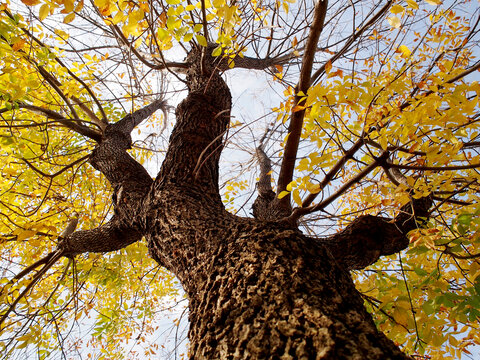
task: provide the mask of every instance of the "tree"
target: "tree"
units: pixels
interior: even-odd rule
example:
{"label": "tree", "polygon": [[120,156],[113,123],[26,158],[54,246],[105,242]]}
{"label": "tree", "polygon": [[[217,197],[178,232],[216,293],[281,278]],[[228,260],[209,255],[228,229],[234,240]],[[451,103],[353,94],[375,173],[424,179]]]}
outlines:
{"label": "tree", "polygon": [[[22,0],[29,10],[3,3],[0,28],[2,60],[1,155],[3,159],[0,209],[3,271],[0,345],[6,357],[34,350],[43,359],[59,346],[65,358],[85,347],[101,345],[108,358],[123,356],[117,337],[125,343],[154,331],[154,311],[161,296],[175,290],[170,276],[157,277],[163,267],[178,277],[189,299],[189,355],[194,359],[265,358],[304,359],[407,359],[410,355],[458,356],[480,340],[477,332],[480,303],[478,194],[480,158],[478,153],[479,83],[472,78],[478,69],[479,11],[473,2],[405,1],[270,2],[182,1],[123,1],[97,0],[93,2]],[[264,126],[242,124],[231,116],[232,96],[223,76],[239,68],[268,72],[285,95]],[[176,109],[175,122],[160,169],[153,178],[142,164],[153,152],[132,139],[132,133],[145,119],[167,128],[168,79],[188,92]],[[254,141],[247,145],[258,168],[258,181],[249,181],[244,172],[221,174],[218,165],[227,142],[243,141],[233,135],[247,128]],[[75,324],[93,313],[98,310],[91,344],[68,336]],[[252,196],[252,216],[238,216],[238,194],[242,191]],[[159,346],[153,343],[145,355],[150,357]],[[154,117],[158,109],[164,112],[163,120]]]}

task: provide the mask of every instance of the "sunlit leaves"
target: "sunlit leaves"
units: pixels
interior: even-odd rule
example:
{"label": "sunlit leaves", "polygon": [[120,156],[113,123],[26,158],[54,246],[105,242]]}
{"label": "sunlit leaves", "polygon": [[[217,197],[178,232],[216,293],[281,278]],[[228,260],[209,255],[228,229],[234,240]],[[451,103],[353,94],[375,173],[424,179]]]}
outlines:
{"label": "sunlit leaves", "polygon": [[[473,75],[461,76],[478,57],[469,22],[439,1],[408,0],[396,2],[360,37],[353,39],[345,56],[337,58],[342,42],[362,26],[358,23],[325,30],[313,66],[325,68],[325,76],[312,84],[307,94],[296,94],[293,72],[301,58],[305,42],[303,31],[294,31],[286,40],[283,31],[299,5],[289,0],[268,4],[256,1],[242,3],[216,0],[201,2],[170,0],[156,2],[95,0],[93,13],[82,13],[83,2],[63,1],[24,1],[44,23],[41,27],[18,17],[11,19],[2,14],[0,30],[2,128],[0,132],[1,256],[12,264],[36,260],[56,247],[56,240],[74,210],[80,212],[80,228],[93,228],[109,219],[110,194],[103,179],[84,162],[78,163],[53,178],[49,177],[91,151],[94,144],[56,123],[52,125],[47,115],[19,106],[25,104],[44,107],[94,128],[88,115],[72,97],[89,106],[98,118],[102,115],[85,88],[75,77],[81,78],[101,99],[107,118],[114,121],[139,104],[137,98],[155,96],[147,85],[145,93],[139,92],[170,49],[174,53],[179,42],[187,49],[195,43],[205,47],[214,41],[212,56],[224,56],[232,68],[240,55],[256,51],[270,59],[278,53],[292,60],[268,68],[278,84],[285,84],[284,99],[274,110],[280,135],[275,146],[279,149],[289,136],[286,131],[291,114],[306,113],[295,177],[279,198],[290,194],[295,207],[301,207],[307,196],[318,194],[315,203],[326,199],[372,164],[379,166],[348,188],[332,206],[319,213],[320,222],[303,219],[306,229],[315,234],[323,226],[336,231],[364,212],[392,218],[409,200],[434,193],[436,197],[428,227],[410,234],[412,246],[408,253],[383,260],[358,276],[358,287],[366,296],[380,328],[410,352],[426,353],[442,358],[466,354],[470,345],[478,343],[479,280],[478,251],[480,247],[478,218],[479,188],[478,120],[480,87]],[[29,295],[31,306],[42,311],[41,325],[56,322],[60,333],[70,322],[83,321],[93,326],[93,336],[88,346],[104,349],[101,356],[122,357],[121,350],[112,348],[120,341],[128,342],[145,325],[151,335],[153,314],[161,297],[173,287],[167,276],[153,276],[156,270],[142,243],[108,256],[86,255],[62,276],[66,263],[54,268]],[[100,41],[66,53],[84,24],[82,18],[95,22],[101,33],[116,37],[112,55],[100,49],[113,43]],[[38,347],[40,356],[58,346],[57,331],[40,331],[34,326],[17,337],[19,348]],[[235,179],[224,184],[222,191],[227,210],[237,211],[240,194],[258,180]],[[5,287],[5,304],[27,285],[23,281],[14,288]],[[117,82],[107,92],[101,83],[103,73],[113,74]],[[59,86],[48,84],[38,73],[38,65],[54,76]],[[375,13],[360,1],[345,13]],[[27,28],[47,45],[40,45],[20,31]],[[136,159],[147,160],[151,153],[133,149]],[[124,111],[112,104],[111,98],[123,98]],[[58,17],[60,26],[49,32],[47,26]],[[110,55],[122,65],[108,69]],[[379,155],[388,151],[388,162],[380,163]],[[25,302],[20,302],[20,310],[30,316]],[[356,143],[362,143],[357,152],[347,153]],[[69,68],[59,65],[55,57],[65,60]],[[59,282],[60,289],[43,305]],[[336,4],[332,4],[326,15],[334,14]],[[76,28],[67,34],[67,22]],[[47,315],[53,309],[63,316]],[[294,102],[297,95],[306,103]],[[308,22],[302,20],[301,27],[308,28]],[[125,70],[124,63],[136,62]]]}
{"label": "sunlit leaves", "polygon": [[396,16],[391,16],[393,17],[389,17],[388,20],[389,24],[393,27],[391,28],[396,28],[396,29],[400,28],[401,24],[401,20]]}
{"label": "sunlit leaves", "polygon": [[442,0],[425,0],[425,2],[431,5],[436,6],[442,4]]}
{"label": "sunlit leaves", "polygon": [[[98,119],[103,116],[92,97],[99,94],[95,74],[102,73],[97,69],[108,57],[108,53],[82,53],[73,61],[65,57],[57,46],[63,47],[70,37],[61,25],[49,32],[40,26],[29,26],[22,17],[2,12],[0,16],[0,49],[2,72],[0,76],[0,107],[2,116],[0,127],[0,251],[2,258],[2,278],[0,282],[0,317],[33,280],[33,274],[20,281],[9,283],[13,275],[56,249],[58,237],[75,211],[79,214],[79,229],[92,229],[107,221],[110,216],[111,193],[105,180],[86,161],[95,144],[65,127],[56,117],[72,119],[98,131]],[[89,342],[93,348],[108,348],[110,358],[123,356],[119,343],[140,335],[143,339],[154,331],[153,327],[144,325],[163,307],[160,300],[167,294],[174,295],[172,278],[159,269],[148,255],[144,244],[136,244],[119,253],[103,257],[89,256],[71,265],[66,259],[53,266],[32,289],[17,303],[16,314],[11,314],[2,326],[0,345],[2,355],[18,349],[34,349],[39,358],[45,358],[59,349],[63,331],[67,333],[71,326],[93,326],[102,330],[102,337],[93,335]],[[81,3],[65,2],[60,20],[66,23],[77,20],[73,11],[79,11]],[[125,114],[112,104],[102,100],[102,107],[108,120],[115,121]],[[40,5],[40,17],[44,20],[56,11],[52,3]],[[105,328],[99,312],[116,319],[116,326]],[[140,21],[145,9],[132,14],[131,20]],[[69,340],[77,346],[86,346],[82,339],[73,337]],[[23,324],[17,322],[26,316],[36,323]],[[27,28],[38,41],[33,41],[21,28]],[[105,1],[101,12],[108,13],[111,9]],[[144,152],[136,157],[142,161],[147,157]],[[109,293],[111,297],[100,297],[97,293]],[[53,112],[53,118],[41,109]],[[13,341],[2,341],[11,336]],[[39,74],[40,67],[46,76]],[[120,302],[122,311],[117,309]]]}
{"label": "sunlit leaves", "polygon": [[[467,42],[469,19],[460,16],[450,9],[444,9],[439,2],[407,1],[394,3],[383,25],[383,34],[373,31],[371,37],[380,51],[355,52],[352,57],[363,55],[364,61],[324,61],[326,77],[309,89],[305,105],[306,115],[301,139],[302,155],[297,161],[296,176],[289,189],[279,196],[292,194],[293,206],[298,206],[312,194],[320,194],[316,200],[320,202],[356,177],[384,151],[389,153],[391,163],[398,167],[388,170],[381,166],[348,188],[337,203],[327,210],[339,215],[338,225],[344,226],[361,213],[380,214],[391,217],[398,213],[398,209],[413,199],[433,194],[436,198],[428,228],[410,234],[412,249],[401,256],[401,264],[398,256],[383,260],[358,276],[358,286],[366,296],[381,330],[413,353],[427,354],[441,358],[459,358],[462,353],[468,354],[468,347],[479,343],[478,326],[469,322],[478,320],[478,284],[480,280],[478,267],[479,227],[478,197],[480,180],[478,173],[480,158],[478,154],[479,124],[479,86],[474,72],[466,77],[469,67],[476,66],[478,51],[474,50],[476,42]],[[298,109],[292,108],[293,88],[285,90],[285,101],[275,109],[278,121],[286,122],[285,117]],[[426,28],[411,31],[405,24],[410,24],[418,10],[427,11],[434,4],[437,12],[428,13]],[[347,153],[359,142],[363,143],[353,155]],[[326,184],[326,189],[320,189],[319,184]],[[330,173],[338,165],[338,172]],[[400,178],[391,174],[396,171]]]}
{"label": "sunlit leaves", "polygon": [[406,0],[407,6],[412,9],[418,9],[419,7],[416,1],[414,0]]}

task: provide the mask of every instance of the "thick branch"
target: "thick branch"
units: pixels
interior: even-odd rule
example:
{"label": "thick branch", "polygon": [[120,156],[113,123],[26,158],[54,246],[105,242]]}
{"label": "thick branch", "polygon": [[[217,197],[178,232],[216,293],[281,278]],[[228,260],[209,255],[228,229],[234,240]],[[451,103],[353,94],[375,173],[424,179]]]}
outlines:
{"label": "thick branch", "polygon": [[413,170],[434,171],[452,171],[472,169],[476,168],[480,168],[480,164],[460,165],[435,166],[422,166],[424,165],[418,166],[404,165],[391,163],[388,167],[395,169]]}
{"label": "thick branch", "polygon": [[343,47],[337,52],[314,73],[311,78],[311,83],[315,83],[325,72],[326,67],[327,63],[333,64],[333,63],[347,52],[352,45],[369,27],[377,22],[387,11],[394,2],[390,0],[379,10],[379,12],[373,16],[370,20],[366,22],[364,26],[357,31],[351,36]]}
{"label": "thick branch", "polygon": [[19,108],[21,108],[42,114],[48,118],[52,119],[56,121],[66,127],[80,134],[98,142],[101,138],[101,134],[97,131],[91,128],[82,125],[80,120],[74,120],[68,119],[64,117],[60,114],[52,110],[24,103],[18,103]]}
{"label": "thick branch", "polygon": [[113,125],[111,129],[115,131],[121,132],[126,135],[132,133],[133,129],[150,116],[158,110],[160,109],[164,112],[165,122],[167,118],[166,110],[167,112],[168,106],[166,100],[162,99],[158,99],[150,104],[126,116],[122,119]]}
{"label": "thick branch", "polygon": [[260,145],[256,148],[256,153],[258,160],[260,169],[259,180],[257,184],[258,197],[256,198],[252,207],[254,218],[261,220],[275,220],[276,218],[274,210],[276,197],[274,191],[272,190],[271,177],[271,161],[264,151],[264,139],[262,139]]}
{"label": "thick branch", "polygon": [[114,211],[119,220],[131,227],[139,228],[138,217],[142,209],[142,203],[153,182],[152,179],[144,167],[129,155],[126,150],[130,148],[132,143],[130,133],[134,128],[158,109],[166,110],[166,103],[162,100],[158,100],[149,105],[128,115],[116,123],[108,125],[105,130],[102,140],[92,153],[90,160],[92,166],[103,173],[113,187],[114,192],[113,199]]}
{"label": "thick branch", "polygon": [[104,137],[92,154],[90,161],[93,166],[104,174],[117,192],[121,186],[124,194],[129,191],[144,193],[151,184],[152,180],[145,168],[135,160],[125,151],[131,147],[132,140],[130,134],[133,129],[157,110],[161,108],[165,112],[167,107],[165,100],[156,100],[151,104],[128,115],[116,123],[108,125],[105,131]]}
{"label": "thick branch", "polygon": [[401,212],[394,220],[370,215],[361,216],[355,220],[346,228],[342,231],[324,240],[323,241],[337,261],[348,270],[357,270],[362,269],[376,262],[381,256],[394,254],[408,247],[409,241],[406,235],[410,231],[423,225],[429,215],[429,209],[432,203],[431,196],[419,199],[415,199],[404,207]]}
{"label": "thick branch", "polygon": [[271,161],[268,157],[264,151],[263,144],[261,146],[257,147],[256,152],[259,161],[260,169],[260,173],[259,180],[257,184],[257,190],[261,196],[266,196],[271,193],[273,193],[271,182],[271,172],[272,168],[271,165]]}
{"label": "thick branch", "polygon": [[217,68],[220,71],[225,71],[229,70],[233,68],[241,68],[253,70],[264,70],[269,68],[275,65],[280,65],[285,63],[289,61],[290,59],[295,57],[295,55],[289,55],[285,56],[272,58],[256,58],[245,56],[244,57],[236,56],[233,60],[234,66],[230,67],[228,62],[224,59],[220,58],[220,61],[218,61]]}
{"label": "thick branch", "polygon": [[96,229],[77,231],[73,233],[60,241],[58,248],[63,251],[62,255],[71,257],[83,253],[89,252],[104,253],[118,250],[142,239],[142,234],[118,221],[116,216],[112,220]]}
{"label": "thick branch", "polygon": [[[318,1],[315,7],[315,12],[302,62],[302,67],[300,73],[299,81],[297,85],[294,107],[303,105],[304,100],[300,100],[305,96],[310,85],[310,79],[315,52],[319,38],[324,26],[324,22],[327,9],[328,1]],[[277,194],[285,190],[287,186],[292,180],[303,123],[305,112],[304,110],[292,111],[292,113],[288,131],[289,135],[285,147],[284,155],[281,167],[278,181]],[[290,196],[286,196],[280,202],[281,207],[288,208],[290,205]]]}
{"label": "thick branch", "polygon": [[200,49],[196,48],[190,52],[187,58],[190,67],[187,73],[188,96],[179,105],[176,110],[176,124],[172,132],[168,151],[156,181],[159,186],[168,183],[180,184],[200,188],[207,194],[211,194],[214,199],[219,200],[218,189],[218,163],[223,146],[222,138],[226,131],[230,119],[231,99],[230,91],[218,72],[216,61],[210,54],[213,47],[208,47],[205,52]]}

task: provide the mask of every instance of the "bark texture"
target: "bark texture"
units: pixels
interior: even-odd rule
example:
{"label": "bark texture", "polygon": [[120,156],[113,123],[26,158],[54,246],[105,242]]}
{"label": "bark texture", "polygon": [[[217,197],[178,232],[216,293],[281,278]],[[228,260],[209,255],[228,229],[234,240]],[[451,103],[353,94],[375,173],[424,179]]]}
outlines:
{"label": "bark texture", "polygon": [[[376,328],[350,278],[348,270],[363,267],[377,260],[379,256],[398,251],[408,245],[404,235],[415,223],[411,213],[424,211],[416,205],[401,218],[394,220],[371,217],[361,217],[341,233],[327,239],[320,240],[306,237],[291,226],[264,218],[250,219],[237,217],[226,212],[220,198],[218,188],[218,161],[223,147],[222,138],[229,123],[231,100],[229,89],[218,72],[219,66],[210,56],[211,51],[196,49],[187,58],[188,67],[187,78],[189,94],[176,110],[177,120],[162,168],[154,181],[126,151],[130,145],[130,132],[136,124],[162,105],[153,106],[107,127],[104,135],[91,159],[92,165],[104,174],[114,188],[115,215],[109,223],[97,229],[76,232],[66,237],[60,245],[66,256],[88,251],[102,252],[118,249],[145,236],[152,256],[161,264],[177,275],[189,297],[191,359],[404,359],[408,358]],[[267,194],[271,189],[260,184]]]}

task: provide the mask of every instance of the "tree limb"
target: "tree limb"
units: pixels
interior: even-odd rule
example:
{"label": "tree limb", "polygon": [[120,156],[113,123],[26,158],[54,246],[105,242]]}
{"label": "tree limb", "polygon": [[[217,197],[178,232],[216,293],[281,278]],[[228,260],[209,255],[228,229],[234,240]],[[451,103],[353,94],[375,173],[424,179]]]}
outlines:
{"label": "tree limb", "polygon": [[407,233],[412,230],[422,226],[429,216],[429,209],[432,203],[431,195],[420,199],[414,199],[409,203],[403,207],[401,211],[394,220],[377,216],[369,215],[360,216],[342,231],[328,238],[321,240],[341,265],[348,270],[360,270],[374,263],[382,256],[394,254],[408,247],[409,241],[407,237]]}
{"label": "tree limb", "polygon": [[265,144],[265,139],[270,129],[267,129],[261,140],[259,145],[256,149],[256,153],[258,160],[260,169],[259,180],[256,185],[257,187],[258,195],[252,206],[253,214],[256,219],[269,221],[278,219],[289,215],[289,213],[282,213],[281,209],[277,205],[278,200],[275,195],[275,193],[272,189],[271,176],[272,167],[270,158],[266,154],[264,150]]}
{"label": "tree limb", "polygon": [[[315,52],[320,35],[324,27],[324,23],[328,4],[327,0],[321,0],[315,5],[314,16],[302,61],[302,66],[300,72],[299,80],[296,88],[296,92],[293,109],[288,130],[289,135],[286,143],[278,181],[277,191],[277,195],[286,189],[287,185],[292,181],[299,143],[302,130],[305,111],[304,109],[295,109],[295,107],[300,106],[304,103],[304,98],[310,86],[310,79]],[[285,208],[290,208],[290,195],[283,197],[280,201],[280,205]]]}
{"label": "tree limb", "polygon": [[76,255],[88,252],[103,253],[119,250],[142,239],[142,234],[119,221],[118,217],[114,216],[110,221],[103,225],[94,229],[77,231],[64,238],[59,242],[58,247],[62,252],[62,256],[72,257]]}
{"label": "tree limb", "polygon": [[126,135],[132,133],[133,129],[150,116],[158,110],[160,109],[164,112],[165,122],[167,118],[167,113],[168,105],[166,100],[162,99],[157,99],[150,104],[127,115],[116,123],[110,126],[110,131],[121,132]]}
{"label": "tree limb", "polygon": [[68,119],[64,117],[60,114],[52,110],[43,108],[41,107],[20,102],[18,104],[19,108],[27,109],[28,110],[39,113],[47,117],[56,121],[66,127],[74,131],[95,141],[100,141],[101,137],[101,133],[93,129],[88,127],[81,124],[81,120],[75,119]]}
{"label": "tree limb", "polygon": [[337,52],[316,71],[312,76],[310,80],[312,84],[316,82],[324,73],[326,68],[326,64],[328,63],[332,64],[343,55],[347,52],[351,45],[372,25],[376,23],[378,19],[384,15],[393,3],[393,1],[389,0],[379,11],[379,12],[372,17],[366,24],[352,35],[343,47]]}

